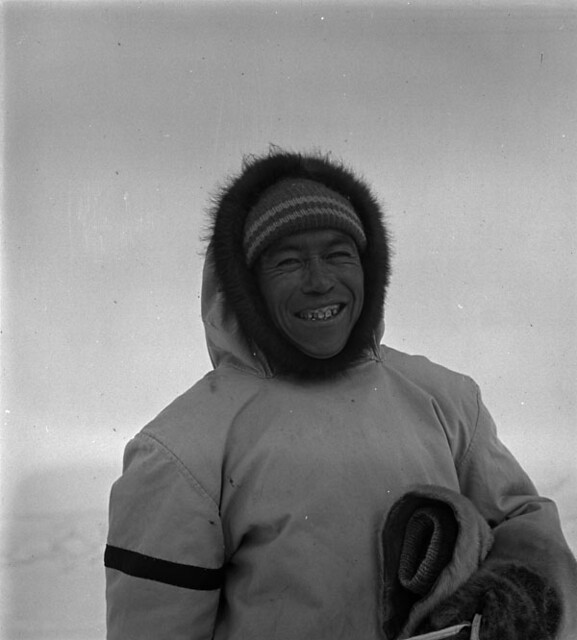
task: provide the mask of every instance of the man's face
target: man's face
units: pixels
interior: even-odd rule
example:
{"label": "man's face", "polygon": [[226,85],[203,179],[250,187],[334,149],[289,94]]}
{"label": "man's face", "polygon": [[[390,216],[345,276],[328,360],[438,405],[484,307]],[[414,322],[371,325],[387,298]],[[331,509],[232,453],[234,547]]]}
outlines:
{"label": "man's face", "polygon": [[335,230],[316,230],[288,236],[279,240],[264,251],[256,266],[257,279],[268,309],[275,324],[294,345],[307,355],[321,359],[329,358],[339,353],[345,346],[352,330],[361,313],[364,297],[364,281],[362,267],[356,244],[350,236]]}

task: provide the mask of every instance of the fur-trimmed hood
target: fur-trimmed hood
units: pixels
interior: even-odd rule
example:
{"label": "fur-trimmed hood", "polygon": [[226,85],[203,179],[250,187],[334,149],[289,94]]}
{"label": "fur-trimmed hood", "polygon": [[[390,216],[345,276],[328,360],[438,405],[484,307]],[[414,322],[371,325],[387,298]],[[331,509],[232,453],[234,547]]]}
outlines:
{"label": "fur-trimmed hood", "polygon": [[[212,230],[203,280],[202,311],[210,354],[215,366],[225,360],[239,366],[256,370],[262,375],[286,374],[301,377],[325,377],[337,374],[364,357],[378,358],[378,347],[383,329],[383,312],[385,293],[390,271],[390,247],[379,204],[367,185],[342,164],[322,155],[275,151],[263,156],[246,158],[239,175],[232,178],[216,197],[212,211]],[[283,178],[307,178],[324,184],[348,199],[361,219],[367,238],[367,247],[360,256],[364,273],[365,300],[362,312],[344,349],[336,356],[326,359],[317,359],[306,355],[290,343],[274,325],[267,310],[253,271],[247,267],[242,242],[246,216],[266,189]]]}

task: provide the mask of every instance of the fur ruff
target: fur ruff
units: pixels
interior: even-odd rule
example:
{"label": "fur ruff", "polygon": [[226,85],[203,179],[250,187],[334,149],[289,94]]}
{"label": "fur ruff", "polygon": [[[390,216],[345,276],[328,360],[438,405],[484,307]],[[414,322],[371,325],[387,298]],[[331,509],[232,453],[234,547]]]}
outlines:
{"label": "fur ruff", "polygon": [[[325,378],[340,373],[371,351],[376,358],[383,321],[385,290],[390,276],[390,248],[379,205],[367,185],[341,164],[320,154],[303,154],[273,150],[268,155],[245,159],[241,173],[230,181],[216,198],[212,213],[213,220],[209,251],[214,261],[215,269],[228,309],[235,315],[244,337],[253,351],[262,353],[273,373],[297,376],[301,378]],[[362,221],[367,238],[367,246],[361,257],[364,274],[365,298],[364,307],[344,349],[339,354],[327,359],[318,359],[306,355],[288,341],[272,322],[257,284],[254,272],[247,267],[243,246],[243,233],[246,216],[264,191],[282,178],[307,178],[323,183],[349,200]]]}

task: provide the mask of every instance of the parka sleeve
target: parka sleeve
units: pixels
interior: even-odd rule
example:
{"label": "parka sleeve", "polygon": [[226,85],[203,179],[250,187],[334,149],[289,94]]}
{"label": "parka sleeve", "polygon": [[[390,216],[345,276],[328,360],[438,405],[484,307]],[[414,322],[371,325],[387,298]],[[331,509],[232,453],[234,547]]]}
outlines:
{"label": "parka sleeve", "polygon": [[111,489],[108,541],[105,553],[107,616],[107,640],[141,640],[165,638],[172,640],[202,640],[212,638],[223,574],[224,548],[218,505],[172,452],[151,436],[141,433],[126,446],[123,474]]}
{"label": "parka sleeve", "polygon": [[490,566],[500,562],[515,562],[528,566],[548,580],[556,589],[561,599],[564,611],[558,638],[575,638],[577,633],[577,563],[564,537],[556,505],[549,499],[539,496],[531,480],[511,453],[499,439],[494,422],[482,401],[477,387],[478,414],[472,438],[467,450],[457,467],[462,493],[472,501],[493,528],[494,544],[485,564]]}

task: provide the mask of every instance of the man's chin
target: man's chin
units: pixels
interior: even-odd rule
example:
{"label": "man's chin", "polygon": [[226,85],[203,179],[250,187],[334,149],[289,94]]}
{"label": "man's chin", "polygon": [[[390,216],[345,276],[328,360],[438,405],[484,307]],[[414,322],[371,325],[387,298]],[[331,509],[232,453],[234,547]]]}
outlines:
{"label": "man's chin", "polygon": [[339,354],[345,346],[340,344],[337,346],[333,345],[319,346],[318,344],[314,345],[308,345],[296,342],[292,342],[301,352],[310,357],[321,360],[329,359]]}

